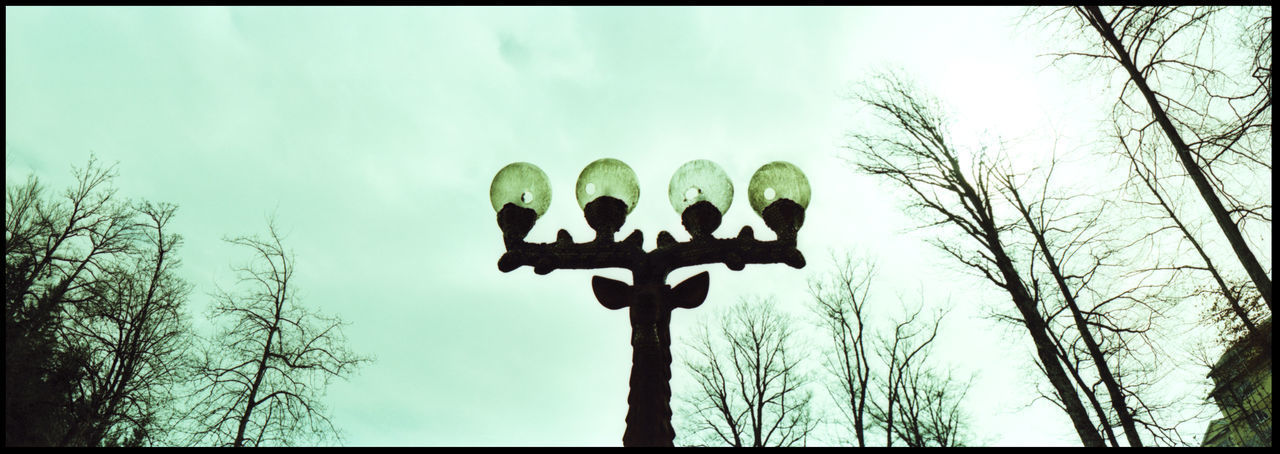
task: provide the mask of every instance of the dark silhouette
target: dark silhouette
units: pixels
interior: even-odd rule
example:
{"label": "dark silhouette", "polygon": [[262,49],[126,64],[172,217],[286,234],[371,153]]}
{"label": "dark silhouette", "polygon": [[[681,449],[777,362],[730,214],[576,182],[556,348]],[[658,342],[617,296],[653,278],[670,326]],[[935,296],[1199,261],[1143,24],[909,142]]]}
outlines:
{"label": "dark silhouette", "polygon": [[313,442],[338,435],[319,397],[332,378],[345,378],[370,359],[347,350],[341,319],[322,315],[302,305],[293,282],[295,263],[292,253],[287,251],[274,222],[269,222],[267,238],[245,236],[228,239],[230,243],[252,250],[253,261],[238,268],[239,284],[234,291],[219,290],[211,319],[222,324],[220,332],[209,346],[197,368],[200,382],[190,416],[195,425],[191,441],[194,445],[241,446],[293,445],[302,442]]}
{"label": "dark silhouette", "polygon": [[173,385],[189,377],[184,366],[190,331],[181,311],[190,286],[175,275],[180,238],[167,227],[177,207],[121,200],[109,184],[116,175],[113,167],[103,167],[92,156],[84,169],[75,169],[76,184],[59,198],[47,198],[34,175],[24,185],[7,187],[5,234],[6,346],[6,446],[60,446],[147,445],[162,439],[173,424],[170,404]]}
{"label": "dark silhouette", "polygon": [[[1119,152],[1129,168],[1130,177],[1129,183],[1140,199],[1145,199],[1149,193],[1147,205],[1160,207],[1159,213],[1193,248],[1199,263],[1192,265],[1173,265],[1175,269],[1193,274],[1202,270],[1209,273],[1212,284],[1208,286],[1198,286],[1197,293],[1207,296],[1212,302],[1208,317],[1224,326],[1221,341],[1225,346],[1244,335],[1256,335],[1258,321],[1267,317],[1267,310],[1259,293],[1249,291],[1250,287],[1248,280],[1232,279],[1210,256],[1202,241],[1192,233],[1193,229],[1175,207],[1176,201],[1166,188],[1168,176],[1162,176],[1152,154],[1161,150],[1151,146],[1143,146],[1142,141],[1136,141],[1131,145],[1116,124],[1116,136],[1120,145]],[[1167,227],[1150,233],[1150,237],[1164,231]],[[1184,281],[1201,281],[1197,277]]]}
{"label": "dark silhouette", "polygon": [[867,436],[866,431],[869,425],[867,403],[872,396],[872,352],[868,352],[869,330],[865,314],[866,305],[875,274],[875,264],[869,261],[854,261],[852,256],[846,256],[835,264],[835,269],[825,275],[810,279],[809,292],[813,300],[813,308],[819,317],[824,334],[830,338],[831,343],[826,351],[826,366],[831,375],[825,384],[849,426],[859,447],[866,447]]}
{"label": "dark silhouette", "polygon": [[[1033,237],[1032,262],[1038,253],[1051,277],[1051,288],[1056,289],[1098,375],[1098,381],[1102,383],[1107,391],[1114,417],[1118,419],[1130,446],[1140,448],[1143,444],[1125,395],[1101,347],[1095,331],[1108,328],[1107,310],[1100,309],[1103,303],[1091,308],[1082,309],[1078,299],[1089,282],[1107,262],[1115,250],[1097,251],[1083,251],[1089,244],[1098,242],[1099,221],[1103,214],[1103,209],[1086,210],[1079,213],[1066,214],[1056,213],[1047,193],[1042,192],[1037,200],[1024,202],[1020,188],[1010,169],[995,177],[1005,200],[1009,202],[1024,222],[1019,228]],[[1063,361],[1101,419],[1100,424],[1112,446],[1118,446],[1112,428],[1093,390],[1080,377],[1078,366],[1063,354]],[[1064,267],[1073,267],[1072,259],[1078,257],[1087,264],[1069,272]],[[1051,162],[1043,186],[1047,188],[1056,162]],[[1066,221],[1074,217],[1083,218],[1077,224],[1068,226]],[[1049,235],[1071,239],[1051,243]],[[1039,284],[1033,276],[1033,285]],[[1061,337],[1055,336],[1055,341],[1060,341]]]}
{"label": "dark silhouette", "polygon": [[696,388],[682,397],[688,408],[682,424],[684,439],[695,445],[716,445],[737,447],[804,446],[819,421],[812,415],[811,400],[812,392],[807,389],[810,378],[800,367],[805,350],[794,336],[796,327],[789,317],[777,309],[772,300],[743,300],[729,308],[713,327],[711,323],[702,324],[689,345],[683,364],[696,382]]}
{"label": "dark silhouette", "polygon": [[923,303],[895,324],[892,336],[878,337],[878,353],[885,366],[878,384],[882,389],[883,403],[875,398],[871,400],[871,416],[886,436],[886,446],[892,447],[895,437],[910,447],[943,447],[960,446],[964,444],[965,419],[961,412],[960,404],[968,390],[968,382],[963,383],[953,378],[950,369],[944,373],[936,368],[930,360],[933,343],[936,339],[939,327],[947,312],[939,311],[932,318],[932,322],[918,319],[923,308]]}
{"label": "dark silhouette", "polygon": [[[1248,221],[1271,224],[1269,193],[1249,196],[1250,183],[1238,184],[1238,171],[1271,176],[1271,8],[1246,9],[1217,6],[1169,7],[1115,7],[1079,6],[1054,11],[1077,16],[1080,34],[1095,34],[1100,40],[1093,50],[1055,53],[1059,57],[1081,57],[1111,65],[1110,69],[1121,69],[1127,78],[1116,105],[1116,115],[1141,117],[1139,126],[1126,126],[1121,135],[1141,144],[1148,129],[1156,126],[1172,148],[1172,153],[1196,189],[1267,308],[1271,310],[1271,279],[1241,232]],[[1239,37],[1248,59],[1239,71],[1231,71],[1229,65],[1212,60],[1228,54],[1201,47],[1210,46],[1224,33],[1213,24],[1229,12],[1240,12],[1246,17]],[[1130,87],[1136,90],[1138,99],[1131,99]]]}
{"label": "dark silhouette", "polygon": [[[851,254],[837,261],[833,270],[810,281],[810,295],[813,299],[812,308],[819,317],[821,329],[831,343],[824,346],[828,374],[825,382],[858,446],[867,446],[869,428],[884,431],[886,447],[899,440],[911,447],[936,446],[961,446],[967,443],[967,419],[960,408],[971,382],[955,379],[951,371],[937,367],[930,359],[932,346],[945,312],[936,313],[929,327],[927,321],[919,318],[923,304],[898,322],[894,320],[892,336],[874,329],[866,318],[871,289],[875,276],[875,264],[869,259],[855,259]],[[870,341],[876,341],[876,348],[867,349]]]}
{"label": "dark silhouette", "polygon": [[[682,243],[665,231],[658,233],[656,250],[642,250],[642,233],[637,230],[618,243],[614,239],[629,212],[627,202],[611,196],[600,196],[583,205],[584,215],[597,236],[593,242],[575,243],[567,231],[560,229],[555,242],[540,244],[523,241],[541,213],[513,202],[504,203],[494,202],[507,250],[498,261],[499,271],[510,272],[522,266],[531,266],[536,274],[546,274],[558,269],[624,268],[632,272],[633,284],[597,276],[592,279],[593,290],[600,303],[608,309],[629,308],[632,330],[633,362],[628,400],[627,428],[623,436],[624,446],[672,446],[675,435],[671,422],[670,396],[670,315],[675,308],[692,308],[701,305],[707,293],[710,276],[705,271],[673,287],[665,283],[671,271],[690,266],[722,263],[732,270],[741,270],[748,264],[784,263],[795,268],[804,267],[804,257],[796,247],[796,235],[804,220],[804,205],[780,195],[759,212],[769,227],[777,233],[778,239],[773,241],[756,240],[751,227],[744,227],[736,238],[715,238],[711,234],[720,224],[722,211],[705,199],[686,207],[681,213],[683,223],[692,238]],[[491,195],[505,183],[500,172],[491,189]],[[804,198],[807,204],[808,186],[804,180]]]}
{"label": "dark silhouette", "polygon": [[974,246],[935,240],[934,245],[1008,293],[1020,316],[1016,319],[1028,332],[1034,343],[1039,362],[1085,446],[1104,446],[1104,441],[1091,421],[1074,385],[1059,360],[1045,316],[1039,309],[1039,295],[1029,289],[1023,273],[1018,270],[1002,236],[1013,227],[995,217],[992,199],[996,182],[986,156],[979,152],[971,159],[962,158],[950,141],[944,120],[936,101],[922,97],[916,88],[899,76],[885,74],[875,78],[874,83],[860,93],[859,99],[872,108],[888,129],[885,133],[851,133],[850,149],[855,153],[853,160],[863,172],[886,178],[910,191],[913,197],[910,207],[921,210],[933,219],[930,225],[948,224],[961,230]]}

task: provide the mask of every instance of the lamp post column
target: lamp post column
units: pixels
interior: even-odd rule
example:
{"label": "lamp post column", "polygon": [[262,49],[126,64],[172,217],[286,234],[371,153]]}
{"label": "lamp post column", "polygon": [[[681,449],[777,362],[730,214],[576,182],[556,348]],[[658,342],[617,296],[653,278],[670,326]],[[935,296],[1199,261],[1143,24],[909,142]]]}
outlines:
{"label": "lamp post column", "polygon": [[640,273],[636,273],[632,303],[629,309],[632,330],[631,341],[633,352],[629,384],[627,424],[623,437],[623,446],[673,446],[675,434],[671,422],[672,411],[670,406],[671,388],[670,317],[672,310],[665,297],[670,290],[663,282],[663,278],[647,279]]}

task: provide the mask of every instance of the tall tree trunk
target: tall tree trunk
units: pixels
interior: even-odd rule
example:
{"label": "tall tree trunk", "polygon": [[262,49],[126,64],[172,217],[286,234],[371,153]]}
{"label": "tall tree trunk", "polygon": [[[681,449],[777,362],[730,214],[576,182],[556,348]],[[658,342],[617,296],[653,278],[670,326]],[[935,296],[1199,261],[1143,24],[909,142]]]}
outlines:
{"label": "tall tree trunk", "polygon": [[1113,49],[1118,59],[1147,102],[1154,118],[1172,144],[1180,161],[1197,188],[1220,228],[1227,238],[1232,248],[1269,308],[1272,308],[1271,293],[1272,281],[1254,255],[1203,172],[1195,161],[1189,148],[1158,101],[1154,93],[1132,59],[1127,50],[1116,36],[1112,27],[1097,6],[1085,6],[1086,16],[1091,24]]}
{"label": "tall tree trunk", "polygon": [[281,314],[281,306],[278,304],[276,308],[275,318],[272,326],[269,331],[259,363],[257,372],[246,400],[246,406],[245,410],[239,419],[237,432],[233,447],[243,447],[245,439],[245,431],[253,411],[256,406],[256,395],[260,389],[267,369],[266,364],[271,354],[270,346],[275,334],[278,330]]}
{"label": "tall tree trunk", "polygon": [[1037,354],[1051,383],[1054,387],[1064,407],[1084,445],[1088,447],[1105,447],[1105,443],[1090,420],[1077,392],[1060,363],[1056,350],[1047,330],[1047,324],[1024,286],[1011,261],[1005,253],[997,238],[993,238],[990,244],[998,266],[1007,284],[1007,289],[1020,312],[1036,347]]}
{"label": "tall tree trunk", "polygon": [[[1111,425],[1106,416],[1105,411],[1097,398],[1096,393],[1089,391],[1085,391],[1084,393],[1099,418],[1100,425],[1107,438],[1107,440],[1112,447],[1119,447],[1118,443]],[[1076,383],[1083,389],[1088,389],[1088,385],[1080,375],[1077,369],[1069,366],[1066,368],[1071,374]],[[1060,354],[1063,350],[1059,345]],[[1066,361],[1064,356],[1062,361]]]}
{"label": "tall tree trunk", "polygon": [[1010,191],[1022,216],[1035,239],[1048,266],[1050,272],[1072,315],[1073,320],[1099,373],[1099,377],[1108,391],[1112,407],[1125,430],[1126,437],[1133,448],[1143,446],[1132,417],[1127,408],[1124,395],[1115,379],[1105,358],[1093,336],[1059,267],[1056,259],[1048,246],[1043,233],[1030,217],[1029,210],[1023,203],[1017,191],[1010,186]]}
{"label": "tall tree trunk", "polygon": [[1036,301],[1031,297],[1001,242],[988,197],[979,196],[978,192],[964,177],[958,161],[952,156],[949,163],[962,197],[972,206],[987,247],[991,253],[1004,280],[1006,289],[1023,317],[1024,324],[1032,338],[1039,358],[1049,379],[1083,443],[1088,447],[1106,447],[1103,439],[1090,420],[1077,392],[1060,363],[1055,346],[1049,334],[1047,324],[1039,312]]}

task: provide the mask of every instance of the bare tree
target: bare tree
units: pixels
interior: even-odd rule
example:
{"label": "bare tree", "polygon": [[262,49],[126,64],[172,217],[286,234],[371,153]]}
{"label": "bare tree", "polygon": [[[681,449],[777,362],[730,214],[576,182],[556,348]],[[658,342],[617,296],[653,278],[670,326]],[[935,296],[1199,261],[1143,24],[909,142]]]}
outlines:
{"label": "bare tree", "polygon": [[960,447],[969,445],[968,424],[968,415],[963,411],[962,406],[974,377],[961,380],[949,368],[942,372],[931,369],[918,370],[907,366],[903,374],[904,380],[899,402],[902,417],[901,433],[909,447]]}
{"label": "bare tree", "polygon": [[715,328],[705,322],[690,343],[683,363],[696,383],[697,388],[679,397],[685,407],[683,412],[682,437],[688,444],[762,447],[767,446],[804,446],[818,422],[811,409],[812,392],[806,389],[810,379],[801,368],[802,352],[792,320],[768,299],[751,301],[744,299],[726,311]]}
{"label": "bare tree", "polygon": [[[1192,233],[1192,229],[1178,212],[1174,198],[1165,187],[1168,176],[1161,175],[1156,154],[1160,150],[1141,140],[1134,140],[1132,146],[1117,124],[1116,134],[1122,159],[1129,167],[1131,190],[1138,193],[1136,204],[1159,208],[1159,213],[1164,225],[1149,234],[1153,236],[1171,228],[1175,230],[1193,249],[1200,264],[1192,265],[1170,265],[1176,271],[1185,271],[1192,274],[1191,280],[1200,281],[1199,272],[1208,272],[1213,284],[1213,290],[1199,292],[1209,295],[1214,304],[1211,317],[1226,324],[1224,344],[1229,344],[1231,339],[1240,334],[1257,332],[1257,321],[1265,317],[1264,308],[1259,304],[1261,295],[1241,283],[1234,280],[1214,262],[1203,243]],[[1249,292],[1253,294],[1253,299],[1248,297]]]}
{"label": "bare tree", "polygon": [[899,440],[910,446],[959,446],[967,442],[967,424],[961,408],[962,399],[968,392],[969,384],[954,377],[952,371],[937,366],[929,356],[945,311],[937,313],[931,323],[920,317],[924,300],[915,310],[892,324],[893,328],[891,336],[869,322],[871,288],[876,276],[876,266],[871,259],[847,254],[835,260],[834,269],[811,279],[809,291],[820,326],[830,343],[823,346],[827,374],[824,383],[844,418],[845,425],[853,434],[858,446],[865,447],[871,430],[884,432],[886,447]]}
{"label": "bare tree", "polygon": [[107,186],[114,175],[114,168],[103,168],[93,159],[84,170],[75,170],[77,185],[63,193],[64,199],[46,198],[34,174],[22,186],[7,186],[5,235],[6,351],[6,446],[54,446],[64,444],[66,431],[76,420],[73,404],[75,388],[83,372],[81,365],[84,352],[65,342],[58,332],[66,318],[67,291],[85,286],[92,271],[111,255],[123,252],[128,242],[128,213],[113,199],[115,192]]}
{"label": "bare tree", "polygon": [[[1019,315],[1015,319],[1026,328],[1036,348],[1037,357],[1058,398],[1084,444],[1088,446],[1103,446],[1104,442],[1089,417],[1070,378],[1063,369],[1035,295],[1031,293],[1001,237],[1012,226],[997,219],[992,201],[994,182],[988,157],[980,152],[969,159],[963,158],[950,142],[944,121],[936,102],[919,96],[916,88],[899,76],[887,74],[875,78],[872,84],[860,93],[859,99],[873,110],[890,130],[882,134],[852,133],[849,147],[854,153],[854,161],[863,172],[886,178],[910,191],[913,199],[910,208],[921,211],[932,218],[930,225],[948,224],[960,229],[978,248],[974,249],[947,241],[934,241],[935,245],[1009,294]],[[962,165],[962,160],[969,162],[969,169]]]}
{"label": "bare tree", "polygon": [[[1047,189],[1042,190],[1040,200],[1030,204],[1024,202],[1013,175],[1010,171],[998,177],[1005,197],[1025,222],[1026,231],[1035,239],[1035,250],[1043,260],[1055,286],[1071,317],[1072,322],[1098,373],[1099,380],[1104,384],[1116,416],[1120,422],[1130,446],[1138,447],[1143,445],[1132,416],[1125,403],[1125,396],[1115,378],[1091,327],[1077,301],[1080,288],[1092,278],[1102,264],[1104,257],[1094,257],[1093,267],[1085,272],[1069,274],[1063,271],[1063,260],[1076,257],[1076,251],[1093,242],[1094,238],[1089,236],[1101,218],[1103,210],[1094,210],[1077,226],[1066,228],[1052,223],[1053,213],[1048,210]],[[1058,233],[1066,237],[1073,237],[1063,249],[1050,247],[1046,232]],[[1049,174],[1044,179],[1044,186],[1048,186],[1056,162],[1050,162]],[[1080,283],[1074,286],[1067,279]]]}
{"label": "bare tree", "polygon": [[877,382],[882,389],[882,400],[872,399],[870,416],[885,433],[887,447],[892,447],[895,440],[900,440],[910,447],[938,446],[943,447],[964,445],[967,425],[961,410],[961,402],[968,389],[968,384],[953,379],[951,370],[942,372],[930,360],[933,343],[947,311],[941,310],[934,315],[931,322],[919,318],[924,306],[923,302],[893,326],[892,336],[877,336],[879,356],[885,367]]}
{"label": "bare tree", "polygon": [[59,198],[47,198],[33,174],[24,185],[7,187],[5,234],[6,277],[6,444],[55,446],[148,445],[161,439],[169,426],[171,388],[186,377],[182,368],[189,332],[182,310],[190,286],[176,276],[178,238],[167,227],[177,207],[121,200],[109,183],[117,175],[113,166],[103,166],[92,156],[85,168],[72,170],[77,183]]}
{"label": "bare tree", "polygon": [[[1083,7],[1057,8],[1045,17],[1072,28],[1065,36],[1084,37],[1089,47],[1055,53],[1056,61],[1069,58],[1088,63],[1100,70],[1090,74],[1121,75],[1123,82],[1111,113],[1112,133],[1118,145],[1113,151],[1129,174],[1126,190],[1135,198],[1130,219],[1155,219],[1157,224],[1141,223],[1148,230],[1142,239],[1173,259],[1159,259],[1142,272],[1168,272],[1164,288],[1140,298],[1147,307],[1166,299],[1183,306],[1202,298],[1210,300],[1208,319],[1222,325],[1223,345],[1258,331],[1259,321],[1269,317],[1271,279],[1266,264],[1270,248],[1271,106],[1270,7]],[[1117,367],[1117,386],[1128,398],[1133,421],[1158,444],[1186,444],[1176,421],[1161,413],[1173,405],[1152,400],[1142,389],[1152,387],[1160,374],[1169,356],[1160,352],[1172,346],[1143,346],[1145,359],[1132,354],[1146,340],[1147,330],[1101,322],[1086,311],[1086,316],[1102,336],[1110,337]],[[1199,230],[1206,219],[1222,232],[1244,276],[1215,254],[1213,233]],[[1192,289],[1183,296],[1172,295],[1173,288]],[[1207,207],[1207,219],[1195,211]],[[1185,185],[1196,195],[1180,193]],[[1151,312],[1173,309],[1172,303]],[[1240,32],[1232,44],[1233,30]]]}
{"label": "bare tree", "polygon": [[190,378],[187,353],[191,345],[190,330],[183,309],[191,286],[175,274],[179,262],[176,253],[182,239],[167,228],[178,207],[170,204],[157,204],[139,203],[136,209],[145,219],[136,226],[140,240],[128,258],[104,265],[94,280],[76,293],[61,335],[81,346],[86,353],[82,366],[85,371],[77,389],[77,411],[83,414],[68,430],[65,438],[70,445],[136,445],[161,439],[174,424],[173,400],[175,387]]}
{"label": "bare tree", "polygon": [[1063,364],[1090,403],[1110,444],[1120,446],[1111,427],[1121,427],[1127,445],[1186,445],[1176,411],[1180,398],[1168,402],[1155,390],[1177,362],[1166,353],[1168,341],[1155,341],[1153,335],[1169,331],[1167,325],[1183,298],[1175,287],[1179,271],[1160,263],[1160,254],[1152,254],[1149,248],[1152,235],[1147,225],[1135,221],[1129,208],[1115,201],[1110,190],[1094,194],[1081,193],[1063,196],[1050,186],[1058,161],[1056,153],[1049,159],[1043,176],[1033,170],[1022,178],[1007,166],[998,178],[1004,200],[1023,221],[1018,231],[1030,238],[1028,274],[1038,297]]}
{"label": "bare tree", "polygon": [[867,406],[872,379],[871,360],[867,347],[868,331],[865,321],[865,308],[875,275],[875,264],[866,260],[855,261],[852,255],[847,255],[835,263],[835,267],[829,274],[810,279],[809,291],[814,303],[813,307],[830,342],[824,350],[824,364],[831,379],[824,382],[827,389],[852,432],[859,447],[866,447],[866,429],[868,425]]}
{"label": "bare tree", "polygon": [[[1122,70],[1126,78],[1116,105],[1115,116],[1142,118],[1122,129],[1120,135],[1141,145],[1147,131],[1154,127],[1165,137],[1185,175],[1192,183],[1261,298],[1270,310],[1272,280],[1243,233],[1250,220],[1269,226],[1271,217],[1270,191],[1256,193],[1253,181],[1271,176],[1271,33],[1270,7],[1250,9],[1215,6],[1173,7],[1112,7],[1082,6],[1055,10],[1079,17],[1080,31],[1096,36],[1095,49],[1055,53],[1059,57],[1083,57]],[[1225,32],[1214,24],[1229,14],[1237,14],[1242,21],[1241,58],[1219,58],[1230,54],[1213,48]],[[1264,228],[1259,234],[1268,234],[1270,228]]]}
{"label": "bare tree", "polygon": [[237,292],[219,290],[211,318],[226,323],[198,366],[202,381],[197,392],[198,403],[191,411],[193,443],[235,447],[252,446],[289,445],[314,442],[338,435],[321,400],[324,390],[333,378],[344,378],[370,359],[353,353],[347,348],[340,318],[323,315],[302,305],[293,282],[295,262],[292,252],[287,252],[274,222],[269,222],[267,238],[245,236],[228,239],[229,243],[251,249],[254,261],[237,269],[239,276]]}

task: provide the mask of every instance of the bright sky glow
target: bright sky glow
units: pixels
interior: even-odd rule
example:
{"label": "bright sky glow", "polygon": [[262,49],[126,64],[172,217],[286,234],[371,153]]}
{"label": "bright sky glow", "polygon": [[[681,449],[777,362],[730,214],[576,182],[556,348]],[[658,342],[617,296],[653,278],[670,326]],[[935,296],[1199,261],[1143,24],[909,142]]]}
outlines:
{"label": "bright sky glow", "polygon": [[[331,385],[328,404],[347,445],[621,445],[631,356],[626,313],[603,309],[593,298],[589,272],[559,271],[540,277],[527,267],[504,275],[495,266],[504,246],[487,193],[494,174],[511,162],[527,161],[541,168],[551,181],[551,204],[526,239],[548,243],[562,227],[580,241],[593,238],[575,198],[576,177],[598,158],[618,158],[635,170],[641,194],[619,236],[641,229],[648,249],[661,229],[688,238],[664,194],[677,167],[696,158],[719,164],[737,189],[718,234],[727,237],[749,224],[761,238],[773,238],[746,198],[748,180],[759,166],[779,159],[797,165],[807,177],[813,193],[798,240],[808,267],[753,266],[736,273],[718,265],[679,270],[671,283],[708,269],[712,277],[706,305],[673,315],[674,344],[699,320],[745,295],[772,295],[796,316],[806,317],[806,278],[829,267],[829,251],[862,250],[879,258],[878,315],[899,315],[898,298],[955,306],[935,356],[980,374],[968,400],[976,433],[990,445],[1079,445],[1065,414],[1043,400],[1032,402],[1037,375],[1026,335],[981,318],[987,308],[1009,309],[1009,297],[964,274],[924,242],[889,185],[855,172],[840,159],[845,133],[865,123],[848,94],[872,70],[899,67],[948,105],[959,142],[1000,136],[1018,142],[1017,164],[1051,152],[1053,130],[1066,137],[1089,137],[1108,106],[1091,81],[1070,81],[1036,55],[1048,52],[1014,26],[1021,8],[865,7],[750,8],[244,7],[61,8],[5,7],[6,183],[21,181],[32,171],[53,189],[69,184],[71,165],[83,165],[90,153],[119,165],[121,194],[180,205],[174,228],[186,238],[181,253],[185,275],[194,285],[192,314],[204,314],[214,282],[227,286],[245,253],[221,242],[222,236],[263,232],[265,215],[275,212],[298,259],[297,284],[307,304],[346,318],[351,349],[378,358],[350,381]],[[630,281],[619,269],[595,274]],[[1059,152],[1081,145],[1063,140]],[[678,366],[673,388],[684,385]]]}

